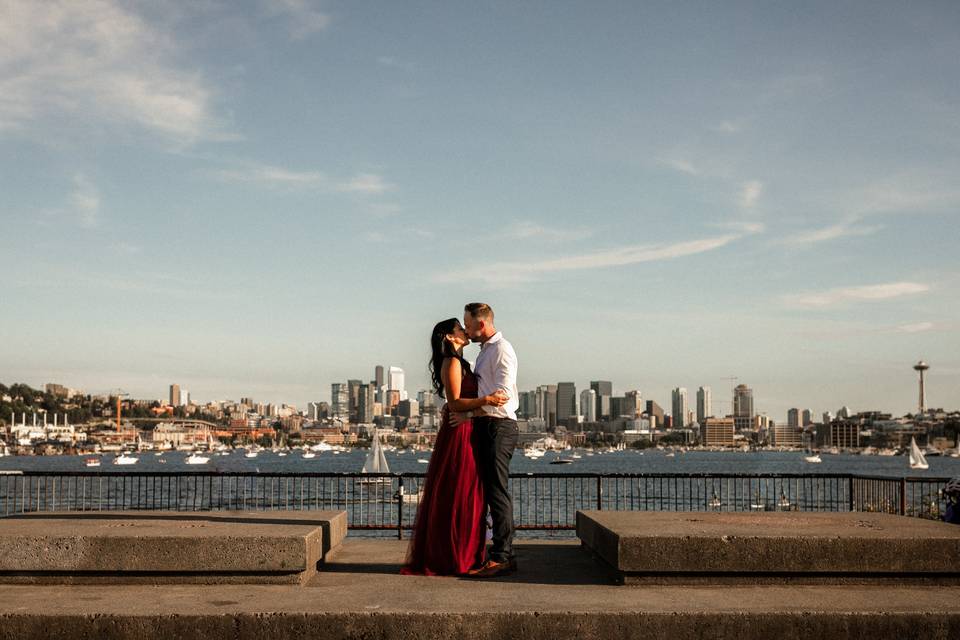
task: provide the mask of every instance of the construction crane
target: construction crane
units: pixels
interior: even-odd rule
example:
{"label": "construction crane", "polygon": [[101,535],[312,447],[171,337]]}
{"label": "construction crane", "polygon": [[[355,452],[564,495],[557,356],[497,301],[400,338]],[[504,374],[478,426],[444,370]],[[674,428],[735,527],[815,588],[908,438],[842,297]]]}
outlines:
{"label": "construction crane", "polygon": [[[729,376],[727,377],[723,377],[722,379],[730,382],[731,388],[731,398],[732,396],[734,387],[736,382],[739,378],[736,376]],[[721,412],[723,415],[723,408],[725,401],[719,399],[719,403],[721,408]],[[733,412],[733,408],[731,405],[731,413]]]}

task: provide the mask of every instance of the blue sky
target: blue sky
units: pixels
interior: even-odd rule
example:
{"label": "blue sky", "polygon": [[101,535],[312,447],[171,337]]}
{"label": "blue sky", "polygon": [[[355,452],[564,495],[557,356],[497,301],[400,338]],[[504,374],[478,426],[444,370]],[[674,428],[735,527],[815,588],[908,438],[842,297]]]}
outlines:
{"label": "blue sky", "polygon": [[246,397],[282,402],[328,401],[330,382],[371,375],[375,364],[403,366],[410,388],[426,385],[426,337],[435,321],[460,314],[464,301],[487,300],[521,357],[520,386],[610,378],[619,392],[635,388],[668,407],[670,387],[711,385],[727,411],[728,375],[754,387],[759,410],[781,420],[789,407],[911,410],[916,400],[913,361],[929,360],[929,405],[960,407],[960,231],[960,5],[954,2],[652,3],[382,3],[293,0],[173,2],[0,1],[0,381],[57,382],[99,393],[119,386],[139,397],[161,397],[177,381],[199,400]]}

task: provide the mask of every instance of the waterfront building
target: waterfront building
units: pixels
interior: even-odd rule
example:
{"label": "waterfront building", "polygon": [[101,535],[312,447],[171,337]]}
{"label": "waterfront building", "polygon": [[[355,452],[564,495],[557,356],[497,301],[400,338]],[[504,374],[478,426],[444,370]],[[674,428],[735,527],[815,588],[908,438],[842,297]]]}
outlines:
{"label": "waterfront building", "polygon": [[753,390],[743,383],[734,389],[733,404],[733,414],[735,426],[738,432],[750,430],[754,428],[754,405]]}
{"label": "waterfront building", "polygon": [[687,398],[687,388],[679,387],[672,390],[672,428],[681,428],[686,426],[686,422],[688,409]]}
{"label": "waterfront building", "polygon": [[707,418],[713,416],[712,407],[712,392],[711,387],[705,386],[701,386],[697,392],[697,422],[702,425]]}
{"label": "waterfront building", "polygon": [[855,419],[844,419],[839,418],[827,424],[818,425],[817,434],[817,439],[820,445],[826,447],[835,447],[843,449],[848,448],[858,448],[860,445],[860,432],[863,427],[862,421]]}
{"label": "waterfront building", "polygon": [[780,447],[800,447],[804,446],[803,437],[803,431],[799,426],[791,425],[774,424],[771,430],[771,444]]}
{"label": "waterfront building", "polygon": [[701,435],[702,443],[706,446],[733,446],[735,442],[734,438],[735,432],[735,418],[723,418],[709,417],[705,420],[701,430]]}
{"label": "waterfront building", "polygon": [[590,381],[590,388],[596,392],[596,413],[599,421],[610,417],[610,399],[612,396],[612,381]]}
{"label": "waterfront building", "polygon": [[170,385],[169,390],[169,405],[175,407],[179,407],[181,403],[180,386],[175,383]]}
{"label": "waterfront building", "polygon": [[565,424],[570,417],[574,417],[578,415],[576,390],[575,383],[571,382],[561,382],[556,385],[556,424]]}
{"label": "waterfront building", "polygon": [[592,389],[586,389],[581,392],[580,397],[580,403],[581,413],[584,422],[592,423],[597,421],[596,391]]}

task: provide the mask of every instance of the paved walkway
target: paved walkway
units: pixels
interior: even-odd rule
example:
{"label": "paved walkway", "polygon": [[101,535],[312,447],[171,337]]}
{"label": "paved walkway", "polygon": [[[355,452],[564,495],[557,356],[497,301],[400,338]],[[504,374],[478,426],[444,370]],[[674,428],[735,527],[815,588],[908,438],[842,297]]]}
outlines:
{"label": "paved walkway", "polygon": [[61,586],[0,585],[0,638],[49,637],[156,637],[248,638],[306,637],[343,638],[499,638],[657,638],[715,637],[742,640],[783,635],[794,637],[907,637],[960,638],[960,587],[813,586],[619,586],[573,541],[525,541],[519,545],[520,573],[488,581],[399,576],[407,542],[348,538],[321,574],[304,586],[261,585]]}

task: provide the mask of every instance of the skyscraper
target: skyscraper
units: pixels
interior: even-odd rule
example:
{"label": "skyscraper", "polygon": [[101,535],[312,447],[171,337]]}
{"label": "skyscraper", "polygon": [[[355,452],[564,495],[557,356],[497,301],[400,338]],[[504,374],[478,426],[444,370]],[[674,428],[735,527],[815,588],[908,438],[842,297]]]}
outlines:
{"label": "skyscraper", "polygon": [[697,414],[696,418],[698,423],[702,426],[705,422],[706,418],[713,416],[712,407],[712,391],[710,387],[701,386],[697,392]]}
{"label": "skyscraper", "polygon": [[347,384],[343,383],[333,383],[331,386],[331,412],[334,417],[344,421],[349,421],[349,400]]}
{"label": "skyscraper", "polygon": [[596,392],[592,389],[586,389],[581,392],[580,397],[580,407],[584,422],[592,423],[597,421],[597,417]]}
{"label": "skyscraper", "polygon": [[375,389],[379,390],[383,386],[384,382],[384,367],[381,365],[376,365],[375,369],[375,373],[374,380]]}
{"label": "skyscraper", "polygon": [[542,385],[537,388],[536,408],[537,410],[537,416],[543,419],[548,428],[552,428],[556,426],[557,422],[557,385]]}
{"label": "skyscraper", "polygon": [[362,384],[361,380],[352,379],[347,381],[348,400],[349,412],[349,418],[351,423],[358,423],[362,421],[359,418],[359,398],[360,388]]}
{"label": "skyscraper", "polygon": [[171,384],[169,388],[169,405],[175,407],[179,407],[181,403],[181,399],[180,388],[179,384]]}
{"label": "skyscraper", "polygon": [[753,428],[754,410],[754,401],[752,389],[741,383],[734,389],[733,402],[733,414],[735,425],[737,431],[751,430]]}
{"label": "skyscraper", "polygon": [[792,408],[788,410],[787,419],[787,426],[792,428],[796,428],[800,426],[800,410],[797,408]]}
{"label": "skyscraper", "polygon": [[801,426],[807,426],[812,424],[812,412],[808,409],[803,409],[801,416]]}
{"label": "skyscraper", "polygon": [[391,366],[388,373],[388,391],[397,391],[401,400],[406,399],[406,393],[404,383],[404,372],[402,368]]}
{"label": "skyscraper", "polygon": [[687,415],[688,411],[687,396],[687,388],[679,387],[672,390],[672,415],[674,428],[681,428],[686,426]]}
{"label": "skyscraper", "polygon": [[557,424],[566,424],[568,418],[577,416],[577,400],[575,383],[571,382],[561,382],[557,384],[556,399],[557,406],[556,415]]}
{"label": "skyscraper", "polygon": [[632,390],[625,393],[625,401],[621,411],[623,415],[632,419],[639,417],[643,413],[644,409],[641,390]]}
{"label": "skyscraper", "polygon": [[598,421],[610,417],[610,413],[609,400],[612,395],[612,382],[608,381],[590,381],[590,388],[596,392],[596,412]]}
{"label": "skyscraper", "polygon": [[374,384],[360,384],[357,390],[358,402],[356,416],[356,421],[361,424],[369,424],[373,422],[374,396]]}

